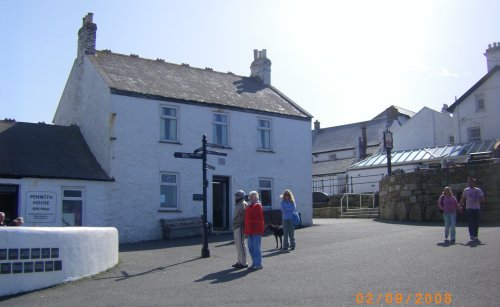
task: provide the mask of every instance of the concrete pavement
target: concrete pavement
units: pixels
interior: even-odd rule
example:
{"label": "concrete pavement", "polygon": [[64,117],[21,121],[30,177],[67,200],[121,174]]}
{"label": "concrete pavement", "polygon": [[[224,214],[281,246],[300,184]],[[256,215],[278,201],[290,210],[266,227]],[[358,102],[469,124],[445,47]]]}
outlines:
{"label": "concrete pavement", "polygon": [[262,243],[264,269],[254,272],[233,269],[231,265],[235,263],[236,253],[230,234],[209,237],[211,258],[201,258],[201,238],[194,238],[121,245],[120,262],[115,268],[87,279],[9,298],[0,298],[0,305],[21,306],[213,306],[356,306],[364,305],[409,306],[421,305],[462,306],[497,306],[500,301],[500,226],[480,227],[481,244],[470,244],[466,227],[457,227],[457,245],[443,245],[444,229],[441,225],[421,225],[357,219],[315,219],[314,226],[296,230],[297,250],[290,252],[280,252],[274,249],[275,241],[272,235],[264,237]]}

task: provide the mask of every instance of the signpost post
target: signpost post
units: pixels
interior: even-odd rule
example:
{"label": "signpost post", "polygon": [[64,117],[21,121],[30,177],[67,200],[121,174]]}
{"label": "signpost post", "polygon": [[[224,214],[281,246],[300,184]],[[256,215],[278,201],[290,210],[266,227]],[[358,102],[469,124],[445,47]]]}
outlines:
{"label": "signpost post", "polygon": [[[207,154],[223,156],[227,156],[227,153],[212,151],[207,151],[207,146],[219,148],[224,148],[214,144],[208,144],[207,141],[206,135],[203,135],[202,142],[202,147],[195,150],[191,153],[179,152],[174,152],[174,158],[201,159],[202,161],[202,178],[203,192],[202,196],[203,204],[203,213],[202,217],[203,231],[203,244],[201,254],[201,258],[206,258],[210,257],[210,252],[208,246],[208,233],[207,210],[207,192],[208,184],[207,173],[207,169],[215,170],[214,166],[207,164]],[[193,194],[193,200],[199,200],[199,194]]]}

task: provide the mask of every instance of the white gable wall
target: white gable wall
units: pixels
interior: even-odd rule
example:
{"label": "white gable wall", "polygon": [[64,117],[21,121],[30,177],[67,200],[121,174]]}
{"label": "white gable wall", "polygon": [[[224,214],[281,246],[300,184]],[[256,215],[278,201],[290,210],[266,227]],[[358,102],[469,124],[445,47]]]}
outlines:
{"label": "white gable wall", "polygon": [[449,143],[449,136],[453,135],[453,118],[428,108],[424,107],[409,120],[405,122],[402,126],[395,130],[393,135],[394,143],[393,151],[400,150],[433,146],[444,145]]}
{"label": "white gable wall", "polygon": [[[500,138],[500,122],[499,118],[500,112],[500,72],[497,71],[477,89],[459,104],[456,107],[453,114],[456,119],[455,125],[457,134],[456,138],[461,143],[468,142],[468,128],[475,127],[480,127],[482,140],[490,140]],[[476,94],[480,94],[484,94],[485,106],[485,110],[481,111],[476,111]]]}
{"label": "white gable wall", "polygon": [[76,59],[57,109],[53,122],[59,125],[69,125],[76,124],[80,129],[83,136],[97,160],[105,171],[109,174],[109,144],[110,132],[109,128],[111,119],[110,100],[110,90],[100,75],[95,68],[90,62],[88,56],[84,56],[82,60]]}

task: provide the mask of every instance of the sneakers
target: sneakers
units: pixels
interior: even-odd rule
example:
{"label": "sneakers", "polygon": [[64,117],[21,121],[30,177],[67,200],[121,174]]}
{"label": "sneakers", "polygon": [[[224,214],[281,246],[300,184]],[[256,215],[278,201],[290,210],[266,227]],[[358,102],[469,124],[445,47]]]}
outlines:
{"label": "sneakers", "polygon": [[248,270],[252,270],[254,271],[263,269],[263,268],[262,264],[261,266],[252,266],[248,267]]}
{"label": "sneakers", "polygon": [[234,264],[231,266],[238,269],[243,268],[249,267],[247,266],[249,265],[245,265],[238,263]]}

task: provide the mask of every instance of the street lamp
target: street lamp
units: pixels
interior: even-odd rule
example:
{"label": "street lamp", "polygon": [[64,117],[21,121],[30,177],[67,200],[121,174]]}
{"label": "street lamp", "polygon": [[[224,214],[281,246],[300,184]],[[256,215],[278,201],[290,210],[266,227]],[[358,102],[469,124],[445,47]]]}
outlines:
{"label": "street lamp", "polygon": [[385,147],[387,154],[387,164],[388,176],[390,176],[392,172],[391,169],[391,150],[393,147],[393,134],[387,127],[387,130],[383,132],[384,147]]}

